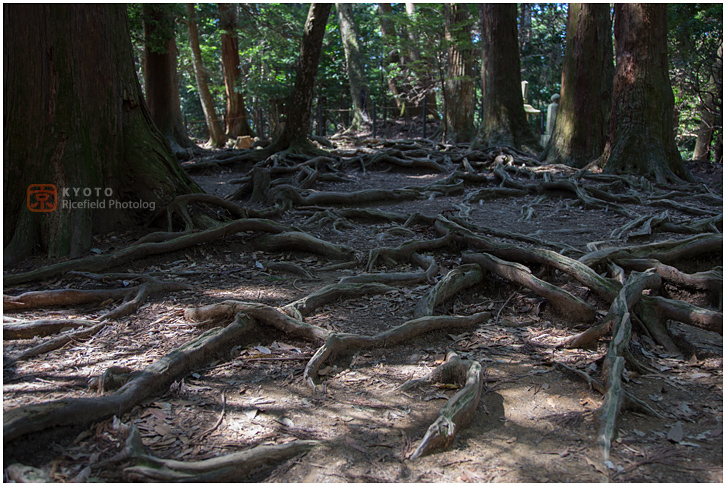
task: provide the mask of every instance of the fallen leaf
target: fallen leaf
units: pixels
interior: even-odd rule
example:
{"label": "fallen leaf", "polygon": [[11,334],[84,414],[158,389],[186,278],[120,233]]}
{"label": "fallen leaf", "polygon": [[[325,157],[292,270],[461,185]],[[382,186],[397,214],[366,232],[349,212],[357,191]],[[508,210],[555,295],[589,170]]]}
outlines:
{"label": "fallen leaf", "polygon": [[323,376],[327,376],[333,369],[331,366],[327,366],[321,370],[318,371],[318,375]]}
{"label": "fallen leaf", "polygon": [[154,426],[154,430],[159,436],[164,436],[168,435],[171,431],[171,427],[169,425],[165,424],[157,424]]}
{"label": "fallen leaf", "polygon": [[684,438],[684,434],[683,427],[681,422],[677,422],[670,430],[667,435],[667,439],[677,443],[681,442]]}
{"label": "fallen leaf", "polygon": [[271,350],[268,348],[264,346],[255,346],[254,348],[260,352],[260,353],[267,354],[267,355],[272,354]]}

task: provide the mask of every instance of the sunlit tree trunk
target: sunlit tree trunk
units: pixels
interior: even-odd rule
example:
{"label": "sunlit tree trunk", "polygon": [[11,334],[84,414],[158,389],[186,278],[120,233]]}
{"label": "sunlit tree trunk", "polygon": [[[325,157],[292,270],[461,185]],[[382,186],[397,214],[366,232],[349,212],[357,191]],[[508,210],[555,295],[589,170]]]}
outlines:
{"label": "sunlit tree trunk", "polygon": [[615,40],[616,62],[608,140],[600,162],[606,172],[638,174],[660,181],[692,180],[677,150],[673,130],[674,97],[669,78],[667,52],[667,4],[615,4]]}
{"label": "sunlit tree trunk", "polygon": [[326,4],[315,3],[310,6],[303,34],[296,78],[294,88],[286,106],[286,120],[281,134],[266,151],[271,153],[287,149],[294,151],[308,151],[313,148],[308,138],[310,131],[310,121],[316,76],[322,51],[323,40],[328,17],[333,5],[326,2]]}
{"label": "sunlit tree trunk", "polygon": [[[179,166],[166,140],[153,123],[136,75],[125,7],[121,5],[59,4],[4,4],[4,150],[3,172],[4,258],[6,263],[13,263],[37,252],[50,257],[77,256],[91,248],[93,234],[123,230],[149,220],[152,212],[178,195],[201,190]],[[52,198],[53,184],[57,198]],[[49,199],[38,199],[45,193]]]}
{"label": "sunlit tree trunk", "polygon": [[189,157],[185,148],[193,147],[193,143],[188,137],[181,113],[177,68],[177,49],[175,40],[174,23],[173,17],[169,14],[170,4],[142,4],[145,43],[144,56],[144,80],[146,99],[153,121],[169,142],[174,153],[181,161]]}
{"label": "sunlit tree trunk", "polygon": [[245,106],[243,94],[238,91],[238,85],[241,75],[235,6],[230,4],[218,3],[221,34],[222,54],[222,62],[227,100],[226,135],[233,138],[248,135],[252,137],[253,133],[249,125],[249,117]]}
{"label": "sunlit tree trunk", "polygon": [[398,66],[401,61],[398,51],[394,48],[397,35],[394,23],[391,18],[392,14],[392,8],[390,3],[378,3],[378,10],[380,19],[382,40],[386,50],[385,62],[386,64],[386,78],[389,89],[393,97],[400,116],[405,115],[405,103],[400,97],[400,91],[398,86],[396,77],[389,73],[390,66]]}
{"label": "sunlit tree trunk", "polygon": [[448,143],[470,142],[476,134],[473,124],[474,116],[474,80],[473,75],[474,63],[472,51],[471,32],[471,24],[468,17],[467,4],[445,4],[445,37],[448,44],[448,69],[446,83],[446,111],[445,115],[446,129],[446,138]]}
{"label": "sunlit tree trunk", "polygon": [[608,130],[608,118],[610,113],[614,70],[612,54],[612,24],[610,16],[610,8],[608,4],[586,4],[570,3],[568,9],[566,42],[562,74],[562,86],[555,128],[546,146],[541,158],[549,163],[560,163],[581,168],[597,158],[601,155],[606,142]]}
{"label": "sunlit tree trunk", "polygon": [[710,77],[706,92],[702,94],[702,105],[700,109],[700,114],[701,118],[697,138],[696,144],[692,158],[708,160],[711,152],[711,147],[716,119],[715,112],[720,111],[718,105],[719,98],[716,80],[716,76],[722,76],[722,43],[718,50],[716,62],[714,64],[714,69]]}
{"label": "sunlit tree trunk", "polygon": [[353,118],[350,129],[357,130],[364,124],[370,123],[370,118],[367,111],[369,92],[359,45],[359,36],[353,13],[352,4],[346,3],[336,3],[336,8],[346,61],[353,108]]}
{"label": "sunlit tree trunk", "polygon": [[472,148],[482,148],[490,146],[511,146],[538,155],[541,149],[527,121],[523,106],[520,65],[517,30],[517,11],[516,4],[479,4],[479,9],[482,35],[481,48],[482,54],[483,120]]}
{"label": "sunlit tree trunk", "polygon": [[227,139],[225,135],[216,113],[213,100],[208,86],[207,77],[202,60],[201,51],[199,44],[199,39],[196,21],[195,3],[186,4],[187,22],[189,30],[190,47],[192,54],[192,62],[198,90],[210,137],[208,145],[219,148],[224,146]]}

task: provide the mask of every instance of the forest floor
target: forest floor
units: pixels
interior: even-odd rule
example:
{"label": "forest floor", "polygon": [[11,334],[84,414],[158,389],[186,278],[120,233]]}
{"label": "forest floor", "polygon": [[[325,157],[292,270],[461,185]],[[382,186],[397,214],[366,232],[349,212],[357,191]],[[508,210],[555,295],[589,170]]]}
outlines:
{"label": "forest floor", "polygon": [[[118,454],[125,446],[118,422],[137,427],[147,452],[158,458],[198,461],[254,448],[306,439],[322,441],[310,451],[253,470],[239,481],[277,482],[723,482],[723,335],[671,320],[666,323],[680,349],[667,350],[636,324],[629,345],[652,372],[639,373],[626,366],[622,387],[654,409],[658,416],[622,409],[608,461],[598,445],[599,413],[604,396],[559,363],[598,379],[610,341],[609,333],[587,349],[563,347],[560,343],[592,326],[556,309],[549,301],[527,288],[487,272],[486,277],[436,304],[434,315],[482,315],[481,323],[467,329],[441,329],[415,336],[397,345],[353,348],[323,362],[315,390],[303,378],[305,366],[321,344],[264,325],[226,355],[200,367],[121,415],[87,427],[17,440],[5,448],[5,481],[22,474],[7,467],[17,461],[52,481],[124,481],[138,478]],[[221,322],[196,323],[184,316],[186,310],[230,300],[258,303],[279,309],[349,277],[371,272],[414,273],[422,269],[404,257],[381,258],[365,269],[371,251],[438,239],[433,219],[442,215],[462,215],[478,235],[494,229],[494,240],[526,249],[549,248],[577,259],[598,249],[691,238],[687,235],[636,226],[620,232],[633,219],[614,205],[646,220],[665,211],[645,195],[640,201],[591,208],[565,191],[471,199],[480,186],[468,181],[462,191],[430,194],[410,200],[383,200],[354,207],[401,215],[401,220],[340,217],[341,205],[292,205],[274,221],[334,244],[351,247],[356,257],[338,264],[324,256],[288,249],[269,252],[255,245],[246,232],[229,235],[217,241],[127,262],[113,271],[162,276],[164,280],[189,284],[191,288],[150,297],[135,313],[111,321],[89,340],[74,339],[62,348],[18,361],[18,355],[42,342],[43,338],[4,340],[3,410],[56,400],[97,396],[88,383],[113,366],[141,370]],[[371,336],[409,321],[436,281],[461,265],[466,243],[457,242],[419,251],[439,266],[434,277],[331,300],[304,317],[306,322],[329,331]],[[483,392],[470,422],[458,431],[451,445],[413,460],[409,458],[443,406],[460,387],[434,382],[399,390],[404,381],[423,378],[444,361],[449,351],[483,366]],[[429,186],[452,175],[453,165],[438,173],[422,167],[371,166],[362,172],[360,163],[340,167],[334,180],[317,180],[314,191],[344,193]],[[30,309],[11,313],[14,319],[99,319],[120,301],[113,298],[97,304]],[[208,194],[225,198],[240,186],[227,182],[249,175],[251,162],[191,172]],[[535,275],[566,289],[595,308],[600,321],[611,306],[582,284],[541,265],[530,265]],[[663,282],[659,294],[721,312],[721,297]],[[5,294],[80,287],[77,280],[59,277],[5,287]],[[703,211],[699,216],[669,207],[670,224],[687,224],[723,210],[686,196],[680,202]],[[146,233],[130,232],[99,237],[93,252],[106,255],[130,245]],[[691,166],[708,194],[723,196],[721,166]],[[704,272],[723,265],[721,251],[676,264],[682,272]],[[381,145],[340,140],[338,150],[348,158],[381,150]],[[571,175],[564,167],[543,168],[555,179]],[[403,224],[415,212],[428,217],[429,224]],[[46,263],[35,259],[9,272],[30,270]],[[510,169],[511,179],[526,183],[532,176]],[[244,201],[244,208],[265,210],[266,204]],[[102,284],[85,279],[80,288],[98,288]],[[581,179],[581,186],[595,186],[601,182]],[[481,167],[481,174],[492,174],[494,169]]]}

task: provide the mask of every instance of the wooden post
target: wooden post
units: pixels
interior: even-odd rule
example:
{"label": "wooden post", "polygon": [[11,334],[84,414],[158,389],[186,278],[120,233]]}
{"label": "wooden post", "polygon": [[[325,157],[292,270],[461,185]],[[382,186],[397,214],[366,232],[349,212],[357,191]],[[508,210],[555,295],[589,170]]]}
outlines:
{"label": "wooden post", "polygon": [[372,136],[375,140],[376,136],[376,105],[375,100],[372,100]]}
{"label": "wooden post", "polygon": [[423,117],[423,129],[422,138],[425,139],[426,137],[426,127],[427,109],[426,98],[424,98],[423,103],[423,107],[422,111]]}

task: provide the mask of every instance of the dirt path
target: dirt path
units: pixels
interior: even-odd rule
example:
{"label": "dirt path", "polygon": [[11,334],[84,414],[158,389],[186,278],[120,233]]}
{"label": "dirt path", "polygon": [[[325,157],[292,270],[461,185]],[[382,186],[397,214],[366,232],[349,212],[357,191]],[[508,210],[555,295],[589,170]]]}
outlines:
{"label": "dirt path", "polygon": [[[472,329],[432,331],[391,347],[353,350],[323,362],[316,391],[302,380],[306,365],[320,345],[267,326],[258,327],[252,338],[122,414],[119,422],[137,427],[146,450],[158,458],[197,461],[262,446],[315,438],[323,443],[309,452],[253,471],[245,480],[265,482],[713,482],[723,478],[723,336],[670,320],[667,326],[682,348],[668,352],[635,324],[629,348],[654,371],[640,374],[626,364],[622,387],[658,412],[660,417],[623,409],[607,462],[597,444],[602,395],[563,365],[599,378],[610,341],[609,334],[590,349],[571,349],[557,344],[591,327],[556,310],[550,301],[523,287],[489,273],[481,281],[435,307],[435,316],[489,313],[484,322]],[[625,201],[591,208],[565,191],[474,200],[470,194],[481,187],[468,181],[464,190],[400,201],[356,205],[402,215],[402,221],[339,218],[335,213],[341,206],[294,205],[275,220],[331,243],[352,247],[356,258],[346,266],[322,256],[293,250],[262,251],[245,232],[227,236],[215,242],[133,261],[114,271],[144,274],[192,286],[188,289],[149,298],[134,314],[112,321],[87,341],[76,340],[37,358],[13,361],[22,352],[38,344],[42,338],[4,340],[4,410],[55,400],[95,396],[88,382],[113,366],[140,371],[220,322],[199,325],[185,318],[185,310],[228,300],[261,303],[278,309],[348,277],[364,274],[370,251],[439,238],[435,224],[403,224],[415,212],[430,218],[465,214],[465,221],[475,232],[524,249],[548,248],[577,259],[596,248],[621,247],[690,237],[664,230],[626,239],[643,227],[612,235],[634,219],[614,206],[645,219],[663,214],[664,206]],[[125,448],[118,422],[108,418],[88,428],[61,430],[15,441],[11,452],[5,447],[5,467],[14,462],[35,467],[54,481],[88,480],[123,481],[135,477],[123,472],[130,462],[113,457]],[[408,322],[434,282],[422,281],[325,303],[304,319],[323,330],[371,336]],[[405,381],[422,378],[443,362],[448,350],[484,366],[484,391],[471,423],[458,432],[451,446],[414,460],[408,459],[441,409],[459,388],[449,384],[430,384],[399,391]],[[367,189],[423,188],[446,180],[454,171],[370,167],[364,173],[353,164],[337,171],[338,181],[317,181],[313,191],[350,193]],[[120,302],[112,300],[90,305],[13,312],[14,319],[97,319]],[[533,272],[595,307],[599,322],[610,306],[584,285],[542,265],[531,265]],[[240,187],[225,182],[247,176],[250,166],[210,169],[193,176],[209,194],[225,197]],[[438,266],[435,282],[461,265],[466,244],[459,240],[422,254],[433,258]],[[664,283],[660,294],[720,311],[720,296]],[[5,288],[6,294],[81,286],[95,289],[100,283],[59,277]],[[107,255],[136,241],[141,234],[117,234],[99,239],[94,251]],[[675,265],[687,273],[703,272],[722,265],[722,254],[708,254]],[[413,273],[422,271],[410,259],[377,260],[372,272]],[[670,208],[670,223],[677,226],[705,217]],[[704,171],[711,193],[722,195],[721,178]],[[714,208],[696,198],[678,197],[680,203],[710,211]],[[509,171],[514,182],[529,183],[527,172]],[[244,202],[244,208],[263,211],[267,204]],[[310,219],[326,209],[332,212],[326,221]],[[623,196],[635,193],[621,186],[613,192]],[[594,187],[602,182],[582,180],[583,187]],[[551,167],[552,178],[563,176],[561,169]]]}

